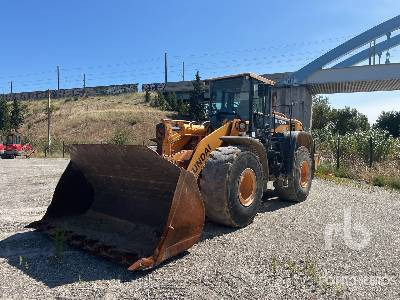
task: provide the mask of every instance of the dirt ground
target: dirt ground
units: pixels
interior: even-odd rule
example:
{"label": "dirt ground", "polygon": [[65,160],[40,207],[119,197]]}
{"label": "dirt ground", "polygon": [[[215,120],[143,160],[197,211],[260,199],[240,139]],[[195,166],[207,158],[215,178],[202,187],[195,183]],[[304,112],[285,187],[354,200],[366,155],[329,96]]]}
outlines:
{"label": "dirt ground", "polygon": [[388,190],[352,183],[339,185],[329,181],[314,180],[311,194],[305,202],[296,204],[281,201],[270,194],[265,195],[260,211],[252,224],[242,229],[234,229],[206,223],[202,241],[180,256],[151,271],[133,273],[112,262],[66,246],[60,259],[54,259],[56,245],[43,234],[24,227],[31,222],[41,218],[50,202],[55,187],[68,161],[61,159],[0,160],[0,298],[31,299],[113,299],[117,298],[136,299],[150,298],[163,299],[217,299],[236,298],[259,299],[318,299],[323,298],[400,299],[400,216],[400,194]]}

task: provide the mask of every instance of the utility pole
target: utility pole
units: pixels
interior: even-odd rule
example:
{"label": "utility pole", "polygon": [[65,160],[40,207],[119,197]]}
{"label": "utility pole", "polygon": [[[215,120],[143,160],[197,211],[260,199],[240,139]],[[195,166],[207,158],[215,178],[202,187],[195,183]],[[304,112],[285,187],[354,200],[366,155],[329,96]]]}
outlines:
{"label": "utility pole", "polygon": [[10,101],[12,101],[14,97],[13,96],[13,81],[10,81]]}
{"label": "utility pole", "polygon": [[50,131],[51,123],[51,94],[49,89],[48,92],[48,99],[47,112],[48,116],[47,133],[48,142],[47,149],[48,153],[50,153],[51,143],[51,135]]}
{"label": "utility pole", "polygon": [[185,81],[185,63],[183,60],[182,67],[182,81]]}
{"label": "utility pole", "polygon": [[167,73],[168,71],[167,62],[167,52],[165,52],[164,55],[164,65],[165,79],[165,83],[166,85],[168,81],[168,77]]}
{"label": "utility pole", "polygon": [[87,88],[86,87],[86,75],[87,74],[83,73],[83,89]]}
{"label": "utility pole", "polygon": [[60,70],[58,65],[57,67],[57,89],[59,92],[60,88]]}

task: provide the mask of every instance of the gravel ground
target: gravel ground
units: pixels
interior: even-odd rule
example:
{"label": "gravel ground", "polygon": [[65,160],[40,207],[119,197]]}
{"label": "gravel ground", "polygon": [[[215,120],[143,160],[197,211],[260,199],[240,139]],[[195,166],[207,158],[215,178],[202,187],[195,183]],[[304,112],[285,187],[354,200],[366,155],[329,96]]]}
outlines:
{"label": "gravel ground", "polygon": [[172,259],[153,271],[132,273],[113,263],[67,247],[61,260],[53,259],[54,245],[47,237],[24,227],[30,222],[40,219],[49,203],[56,184],[68,160],[54,160],[32,159],[28,160],[0,160],[0,298],[57,298],[61,299],[122,298],[183,298],[206,299],[236,298],[259,299],[306,298],[317,299],[322,298],[399,299],[400,295],[400,249],[400,194],[382,189],[353,184],[340,185],[315,179],[309,198],[304,203],[292,204],[265,196],[261,210],[252,225],[237,230],[206,223],[203,240],[177,259]]}

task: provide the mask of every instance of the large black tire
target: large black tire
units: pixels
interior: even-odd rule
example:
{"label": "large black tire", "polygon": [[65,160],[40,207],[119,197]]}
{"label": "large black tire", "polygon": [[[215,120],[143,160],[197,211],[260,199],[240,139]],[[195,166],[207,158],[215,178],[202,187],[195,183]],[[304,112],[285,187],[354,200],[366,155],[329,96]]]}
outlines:
{"label": "large black tire", "polygon": [[211,221],[233,227],[244,227],[252,222],[260,207],[263,191],[263,176],[261,164],[257,156],[246,148],[231,146],[226,147],[220,147],[211,153],[209,158],[201,174],[200,183],[200,189],[205,203],[206,215]]}
{"label": "large black tire", "polygon": [[[309,192],[311,188],[313,174],[312,167],[312,161],[311,156],[309,150],[305,147],[301,145],[296,151],[294,155],[293,166],[291,174],[289,174],[288,179],[288,184],[286,187],[282,186],[282,182],[276,181],[274,183],[276,193],[280,199],[288,201],[301,202],[305,200],[308,196]],[[304,173],[304,165],[306,163],[308,171]],[[303,170],[303,177],[302,174],[302,168]]]}

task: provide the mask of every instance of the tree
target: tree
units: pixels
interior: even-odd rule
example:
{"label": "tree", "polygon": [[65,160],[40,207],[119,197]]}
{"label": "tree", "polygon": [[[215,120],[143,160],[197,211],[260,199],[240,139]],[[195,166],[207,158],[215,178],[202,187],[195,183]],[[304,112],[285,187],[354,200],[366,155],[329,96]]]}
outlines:
{"label": "tree", "polygon": [[12,129],[18,130],[23,123],[24,122],[25,114],[25,107],[19,103],[21,102],[19,101],[18,101],[15,99],[14,99],[12,104],[11,111],[10,124]]}
{"label": "tree", "polygon": [[10,127],[10,111],[9,106],[4,98],[0,98],[0,131],[9,131]]}
{"label": "tree", "polygon": [[178,106],[176,94],[174,93],[167,93],[165,97],[166,102],[167,106],[167,110],[177,111],[178,110]]}
{"label": "tree", "polygon": [[328,97],[319,96],[315,96],[317,97],[313,97],[312,116],[312,125],[313,129],[323,129],[328,125],[331,120],[332,113],[332,109],[328,101]]}
{"label": "tree", "polygon": [[147,89],[146,88],[145,95],[145,102],[149,103],[150,101],[151,103],[151,95],[149,90]]}
{"label": "tree", "polygon": [[334,132],[343,135],[349,132],[353,132],[359,130],[365,131],[369,129],[370,125],[367,118],[364,114],[360,113],[355,109],[351,109],[350,107],[346,107],[343,109],[332,109],[331,116],[331,120],[334,125]]}
{"label": "tree", "polygon": [[188,106],[182,99],[178,99],[177,102],[177,111],[179,114],[179,115],[183,116],[188,114]]}
{"label": "tree", "polygon": [[327,127],[331,124],[332,132],[337,134],[343,135],[349,132],[360,130],[367,131],[370,127],[370,123],[369,125],[368,119],[365,115],[357,111],[357,109],[346,107],[343,109],[338,109],[330,107],[329,101],[327,97],[318,96],[313,98],[313,102],[312,125],[313,129],[323,129]]}
{"label": "tree", "polygon": [[192,120],[198,121],[202,121],[206,119],[206,115],[204,103],[204,91],[203,84],[200,77],[199,72],[197,72],[194,80],[193,83],[194,90],[192,91],[190,96],[188,112],[189,116]]}
{"label": "tree", "polygon": [[376,122],[375,127],[385,130],[387,130],[392,136],[396,137],[400,137],[400,111],[391,111],[389,112],[382,112],[378,118]]}
{"label": "tree", "polygon": [[166,110],[167,108],[167,102],[166,102],[164,94],[158,90],[156,99],[154,101],[154,105],[155,107],[159,107],[162,110]]}

